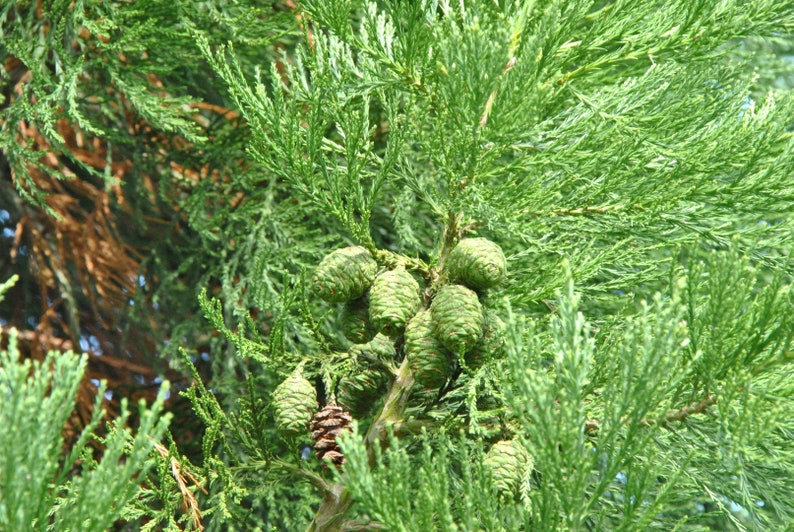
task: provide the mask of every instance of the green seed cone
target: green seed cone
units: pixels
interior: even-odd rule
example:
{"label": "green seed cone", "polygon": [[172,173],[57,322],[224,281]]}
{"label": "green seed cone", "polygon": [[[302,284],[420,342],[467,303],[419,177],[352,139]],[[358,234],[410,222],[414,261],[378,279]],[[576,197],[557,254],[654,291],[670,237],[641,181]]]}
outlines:
{"label": "green seed cone", "polygon": [[363,297],[346,302],[343,306],[339,318],[339,326],[346,338],[356,344],[363,344],[372,340],[376,332],[369,322],[369,306],[367,297]]}
{"label": "green seed cone", "polygon": [[454,358],[438,340],[433,331],[431,314],[429,310],[423,310],[414,316],[408,323],[405,330],[405,354],[409,361],[414,377],[418,392],[423,395],[434,394],[450,375],[454,367]]}
{"label": "green seed cone", "polygon": [[336,250],[325,257],[318,266],[312,281],[314,290],[319,297],[330,303],[344,302],[361,297],[371,285],[377,272],[377,263],[367,249],[360,246],[352,246]]}
{"label": "green seed cone", "polygon": [[300,367],[274,390],[273,396],[276,424],[282,430],[289,433],[298,433],[306,430],[318,405],[314,386],[302,376]]}
{"label": "green seed cone", "polygon": [[433,301],[430,308],[432,315],[434,331],[440,342],[448,349],[457,355],[463,355],[472,349],[480,339],[483,333],[484,318],[482,308],[476,293],[461,285],[445,285],[440,288]]}
{"label": "green seed cone", "polygon": [[495,443],[485,456],[484,464],[491,473],[495,487],[503,496],[514,496],[521,480],[525,473],[533,468],[533,460],[522,445],[517,440],[503,440]]}
{"label": "green seed cone", "polygon": [[361,372],[344,378],[340,380],[337,391],[337,400],[339,404],[350,412],[354,417],[359,418],[365,417],[370,412],[377,400],[386,390],[388,378],[384,373],[373,368],[367,368]]}
{"label": "green seed cone", "polygon": [[501,247],[491,241],[484,238],[468,238],[460,240],[454,249],[450,252],[447,262],[448,271],[452,279],[461,282],[472,289],[486,289],[500,284],[506,278],[506,259]]}
{"label": "green seed cone", "polygon": [[477,369],[490,360],[502,358],[505,353],[505,334],[506,328],[504,323],[494,311],[489,309],[485,311],[483,335],[470,351],[465,355],[464,360],[468,369],[473,370]]}
{"label": "green seed cone", "polygon": [[374,280],[370,293],[370,320],[375,329],[388,336],[393,336],[400,333],[404,328],[406,323],[417,311],[421,303],[420,288],[413,276],[403,269],[397,269],[380,273]]}
{"label": "green seed cone", "polygon": [[394,344],[388,337],[382,334],[376,334],[374,338],[368,343],[355,345],[350,348],[349,354],[363,362],[369,360],[376,359],[388,361],[394,359],[396,355]]}

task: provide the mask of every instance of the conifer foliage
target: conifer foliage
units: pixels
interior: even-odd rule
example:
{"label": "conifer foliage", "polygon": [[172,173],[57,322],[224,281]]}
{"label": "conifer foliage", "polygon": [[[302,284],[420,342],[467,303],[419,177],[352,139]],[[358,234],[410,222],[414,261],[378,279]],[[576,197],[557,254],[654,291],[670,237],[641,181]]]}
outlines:
{"label": "conifer foliage", "polygon": [[[794,280],[793,93],[785,85],[793,64],[762,59],[794,43],[794,4],[770,0],[690,0],[651,2],[572,0],[305,1],[276,3],[271,12],[289,15],[264,25],[271,39],[252,41],[247,30],[227,37],[194,15],[179,15],[173,40],[190,44],[190,58],[213,73],[211,96],[236,116],[229,129],[199,129],[178,110],[200,98],[202,83],[190,84],[191,99],[166,99],[162,114],[147,93],[130,102],[163,131],[173,131],[206,159],[206,179],[169,198],[200,244],[174,259],[182,270],[206,257],[213,273],[200,278],[198,305],[218,335],[206,343],[213,371],[200,375],[191,338],[200,331],[195,321],[175,322],[174,330],[185,332],[181,357],[169,360],[194,381],[183,393],[205,426],[196,468],[207,493],[188,488],[206,529],[362,530],[782,530],[794,523],[790,478],[794,478],[794,356]],[[141,495],[135,518],[171,519],[157,510],[155,489]],[[246,8],[217,8],[224,27],[244,27]],[[36,156],[21,145],[8,158],[16,176]],[[101,136],[70,99],[65,98],[70,119]],[[37,202],[36,182],[17,178],[23,194]],[[17,98],[7,116],[28,109]],[[218,162],[229,145],[235,162]],[[164,487],[163,507],[174,510]],[[178,440],[164,456],[177,456]]]}
{"label": "conifer foliage", "polygon": [[[791,429],[792,387],[782,375],[791,370],[791,233],[791,93],[759,93],[748,73],[754,59],[739,48],[743,38],[791,34],[794,8],[774,2],[568,2],[302,2],[304,41],[282,66],[253,75],[237,60],[233,47],[201,47],[251,128],[249,152],[258,165],[315,207],[339,233],[338,248],[351,243],[366,248],[381,270],[368,290],[369,325],[394,341],[396,356],[376,361],[390,377],[375,410],[355,418],[355,431],[341,435],[342,469],[322,471],[308,459],[294,463],[307,477],[322,476],[321,502],[309,530],[340,530],[373,520],[390,530],[471,529],[696,529],[704,526],[773,527],[792,522],[794,510],[779,479],[792,473],[793,455],[783,442]],[[343,382],[364,369],[360,357],[350,357],[335,318],[340,310],[303,291],[297,309],[314,343],[293,351],[271,342],[269,360],[305,364],[331,401]],[[721,275],[740,275],[745,287],[713,286]],[[421,298],[416,304],[409,296],[418,280]],[[354,266],[346,278],[358,284]]]}
{"label": "conifer foliage", "polygon": [[[64,428],[75,406],[76,395],[87,364],[86,355],[50,352],[42,362],[21,361],[15,331],[11,332],[8,349],[0,352],[0,387],[3,391],[3,399],[0,403],[0,421],[6,433],[0,444],[0,529],[8,530],[108,530],[118,519],[133,522],[136,517],[153,513],[143,510],[152,497],[135,481],[151,475],[152,482],[156,482],[155,461],[151,459],[152,452],[166,432],[170,417],[163,409],[168,383],[164,385],[155,403],[148,408],[143,403],[139,405],[139,424],[136,434],[125,426],[131,415],[125,400],[119,417],[103,431],[98,429],[104,415],[99,407],[107,384],[99,383],[98,405],[88,426],[68,449],[64,444]],[[98,442],[102,447],[102,457],[98,461],[93,455]],[[15,279],[0,285],[0,299]]]}

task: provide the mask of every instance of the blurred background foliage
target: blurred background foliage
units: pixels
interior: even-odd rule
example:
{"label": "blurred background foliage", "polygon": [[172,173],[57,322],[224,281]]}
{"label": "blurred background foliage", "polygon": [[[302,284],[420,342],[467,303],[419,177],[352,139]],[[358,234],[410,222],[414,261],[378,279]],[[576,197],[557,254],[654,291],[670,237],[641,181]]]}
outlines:
{"label": "blurred background foliage", "polygon": [[[251,271],[276,244],[265,241],[270,219],[265,213],[290,199],[246,163],[247,126],[227,104],[223,86],[212,73],[194,43],[197,32],[214,43],[233,41],[248,68],[280,58],[302,37],[291,2],[151,2],[9,2],[0,9],[0,55],[3,61],[0,107],[0,278],[21,277],[0,307],[4,339],[12,326],[20,330],[20,345],[31,358],[42,359],[47,349],[77,349],[92,354],[79,399],[87,422],[98,379],[107,379],[111,406],[123,398],[154,397],[163,378],[172,378],[177,390],[187,385],[173,346],[188,347],[207,378],[235,372],[237,361],[211,333],[198,309],[197,292],[203,286],[234,304],[235,316],[266,307],[249,293]],[[174,393],[171,407],[182,410],[176,418],[190,424],[191,411]],[[192,427],[184,427],[183,441],[190,447]],[[260,316],[257,323],[264,328],[268,317]]]}

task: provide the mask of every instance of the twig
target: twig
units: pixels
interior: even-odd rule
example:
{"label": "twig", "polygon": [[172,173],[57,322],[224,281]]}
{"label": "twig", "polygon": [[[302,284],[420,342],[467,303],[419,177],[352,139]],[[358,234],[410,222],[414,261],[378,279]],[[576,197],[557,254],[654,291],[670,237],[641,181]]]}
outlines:
{"label": "twig", "polygon": [[[73,344],[72,340],[60,338],[36,331],[32,330],[22,330],[16,329],[16,335],[18,340],[33,343],[37,342],[49,350],[64,351],[73,350]],[[2,326],[0,329],[0,335],[5,335],[9,334],[13,326]],[[91,354],[95,354],[89,351],[85,351]]]}
{"label": "twig", "polygon": [[[298,475],[303,477],[310,483],[322,492],[325,493],[332,491],[332,486],[320,475],[302,466],[298,466],[279,460],[270,461],[270,465],[280,468],[292,474]],[[268,463],[264,463],[256,468],[264,469]]]}
{"label": "twig", "polygon": [[[593,214],[603,214],[619,212],[627,208],[625,205],[607,205],[603,206],[593,206],[570,209],[558,209],[548,212],[537,212],[536,215],[543,216],[585,216]],[[640,206],[631,206],[628,208],[636,208]]]}
{"label": "twig", "polygon": [[375,257],[377,262],[392,268],[399,267],[403,267],[408,270],[414,270],[426,277],[430,270],[430,266],[420,259],[416,258],[407,257],[388,250],[375,250]]}
{"label": "twig", "polygon": [[[670,423],[683,421],[691,415],[702,413],[709,407],[713,405],[718,401],[716,395],[709,395],[697,402],[686,405],[677,410],[672,410],[668,412],[660,419],[643,418],[640,421],[640,426],[645,427],[649,427],[658,425],[669,430],[673,430],[669,426]],[[601,421],[597,419],[585,420],[585,433],[589,436],[597,436],[601,427]],[[623,418],[622,421],[627,424],[629,419]]]}
{"label": "twig", "polygon": [[[18,340],[24,342],[32,344],[40,344],[45,350],[66,351],[72,350],[81,353],[90,354],[92,362],[101,363],[105,365],[130,371],[146,376],[155,376],[154,370],[150,367],[124,359],[120,359],[110,356],[106,356],[99,352],[81,347],[75,348],[74,343],[70,340],[57,337],[44,333],[32,330],[18,330],[17,328],[16,332]],[[9,334],[13,326],[0,326],[0,338]]]}
{"label": "twig", "polygon": [[[702,413],[710,406],[714,405],[718,398],[714,395],[710,395],[698,402],[690,404],[683,407],[677,411],[671,411],[666,414],[662,420],[657,422],[664,427],[668,423],[681,421],[694,414]],[[651,425],[654,424],[654,420],[642,419],[643,423],[647,425]]]}
{"label": "twig", "polygon": [[368,364],[374,367],[379,368],[387,372],[390,377],[394,377],[397,373],[398,370],[396,366],[370,353],[360,352],[358,354],[358,358],[362,359]]}
{"label": "twig", "polygon": [[447,216],[447,220],[445,224],[438,256],[438,262],[432,274],[429,285],[426,290],[425,295],[429,302],[429,292],[434,289],[434,285],[442,280],[439,272],[445,271],[445,264],[447,256],[464,233],[465,229],[462,226],[464,213],[450,211]]}
{"label": "twig", "polygon": [[[479,124],[482,129],[486,127],[489,115],[498,91],[498,85],[490,94],[485,106],[485,110],[481,116]],[[512,55],[503,69],[501,75],[502,78],[512,69],[516,62],[516,58]],[[512,53],[515,50],[511,50]]]}
{"label": "twig", "polygon": [[179,490],[183,498],[183,509],[189,509],[194,528],[200,531],[205,529],[201,522],[202,514],[197,501],[187,485],[185,478],[186,477],[205,494],[209,492],[200,484],[190,471],[184,469],[177,459],[172,456],[169,457],[169,451],[161,444],[149,438],[154,444],[155,450],[165,459],[169,459],[171,469],[172,475],[178,484]]}
{"label": "twig", "polygon": [[386,526],[380,523],[371,521],[362,522],[350,520],[344,522],[341,529],[345,532],[360,531],[388,530]]}

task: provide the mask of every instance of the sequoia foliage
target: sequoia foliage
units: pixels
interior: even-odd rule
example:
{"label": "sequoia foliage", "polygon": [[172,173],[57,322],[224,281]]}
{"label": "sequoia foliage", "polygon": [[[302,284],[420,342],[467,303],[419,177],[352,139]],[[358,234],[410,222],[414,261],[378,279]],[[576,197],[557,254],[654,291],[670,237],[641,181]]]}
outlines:
{"label": "sequoia foliage", "polygon": [[[259,9],[243,3],[148,2],[7,6],[1,13],[7,68],[0,139],[16,200],[9,213],[44,235],[24,214],[35,208],[91,224],[95,241],[108,237],[131,261],[82,262],[33,242],[28,253],[54,275],[38,275],[43,294],[62,294],[53,306],[51,333],[80,341],[92,323],[86,309],[109,324],[144,323],[154,377],[175,379],[203,427],[191,433],[174,426],[169,444],[150,456],[160,476],[149,478],[128,523],[225,529],[390,530],[782,530],[794,523],[790,481],[794,476],[793,306],[794,100],[791,94],[794,3],[774,1],[472,0],[281,2]],[[194,520],[178,516],[180,497],[192,508]],[[46,296],[30,301],[49,309]]]}

